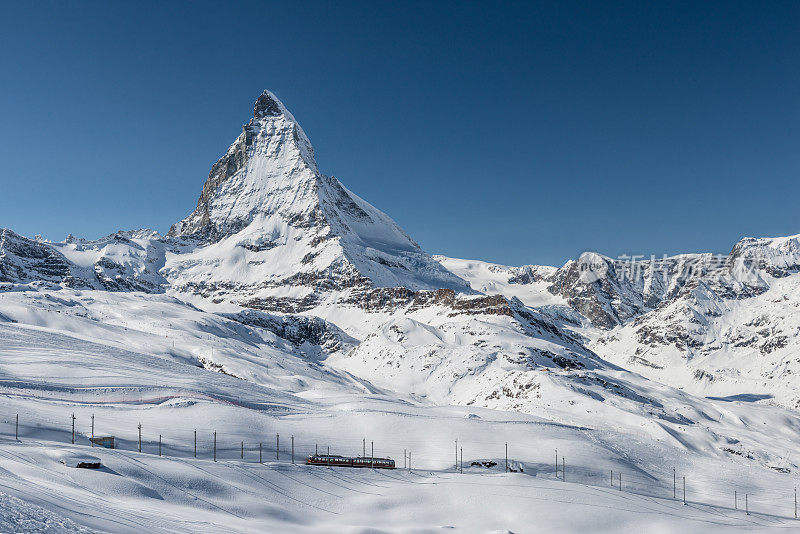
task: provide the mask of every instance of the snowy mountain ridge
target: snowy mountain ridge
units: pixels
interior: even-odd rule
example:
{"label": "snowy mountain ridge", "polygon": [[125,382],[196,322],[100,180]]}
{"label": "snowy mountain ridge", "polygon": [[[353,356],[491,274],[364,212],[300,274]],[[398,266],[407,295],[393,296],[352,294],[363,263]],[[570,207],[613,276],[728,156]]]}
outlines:
{"label": "snowy mountain ridge", "polygon": [[[386,365],[410,355],[392,375],[406,377],[393,383],[399,395],[412,394],[445,403],[466,403],[535,411],[541,397],[520,397],[519,387],[531,387],[541,369],[559,370],[567,383],[573,370],[601,374],[604,367],[582,343],[581,338],[561,329],[549,316],[528,308],[516,299],[477,291],[426,253],[387,216],[345,188],[336,178],[320,174],[306,135],[280,101],[267,90],[257,99],[252,117],[223,156],[212,167],[194,211],[162,237],[150,231],[120,232],[94,242],[70,237],[62,243],[47,243],[24,238],[6,230],[0,249],[0,280],[14,289],[8,297],[11,301],[47,282],[46,290],[164,293],[188,301],[218,316],[276,335],[292,344],[287,350],[297,356],[327,359],[327,364],[388,388]],[[195,356],[197,365],[233,373],[242,366],[220,354]],[[16,322],[38,321],[15,307],[6,315]],[[387,344],[384,363],[373,351],[380,339]],[[455,385],[467,379],[481,385],[456,391]],[[397,338],[398,328],[407,333]]]}
{"label": "snowy mountain ridge", "polygon": [[[564,308],[577,313],[581,319],[561,323],[564,327],[585,338],[587,346],[609,361],[655,380],[702,395],[728,396],[758,394],[763,402],[772,402],[795,408],[800,407],[800,386],[793,378],[800,370],[797,352],[800,347],[800,322],[795,318],[800,302],[800,235],[776,238],[745,238],[736,243],[729,255],[689,254],[646,260],[616,260],[594,253],[587,253],[557,269],[527,265],[523,269],[541,274],[520,284],[498,283],[497,278],[516,281],[519,269],[437,256],[444,266],[470,281],[474,287],[492,286],[508,297],[518,295],[528,304],[542,307],[551,317],[564,316]],[[464,268],[475,263],[484,265],[481,270]]]}
{"label": "snowy mountain ridge", "polygon": [[[737,301],[766,293],[777,275],[791,281],[798,268],[798,238],[742,240],[723,262],[708,254],[687,254],[656,260],[623,262],[590,252],[560,268],[536,266],[511,267],[429,256],[387,216],[345,188],[336,178],[319,173],[310,141],[289,111],[267,90],[256,100],[253,115],[229,149],[212,167],[193,212],[162,236],[148,230],[116,233],[94,242],[70,237],[61,243],[44,243],[3,230],[0,245],[0,281],[26,291],[45,281],[50,289],[167,293],[247,326],[256,327],[290,341],[303,355],[326,359],[328,364],[378,385],[445,403],[466,404],[533,413],[556,398],[589,406],[615,398],[635,399],[618,405],[625,411],[654,413],[659,402],[644,393],[651,386],[632,376],[622,378],[617,367],[628,368],[677,387],[687,387],[690,382],[656,376],[651,369],[680,366],[657,355],[690,350],[712,352],[717,340],[710,325]],[[544,370],[557,380],[546,382],[570,394],[539,395]],[[787,336],[760,342],[778,357],[789,344]],[[237,367],[204,355],[199,365]],[[780,400],[789,404],[798,391],[786,386]],[[699,369],[692,377],[721,376],[720,370]]]}

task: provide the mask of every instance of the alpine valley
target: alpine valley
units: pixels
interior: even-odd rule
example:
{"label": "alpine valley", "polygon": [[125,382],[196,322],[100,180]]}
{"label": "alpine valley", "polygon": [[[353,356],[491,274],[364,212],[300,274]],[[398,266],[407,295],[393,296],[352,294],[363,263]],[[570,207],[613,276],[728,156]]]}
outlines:
{"label": "alpine valley", "polygon": [[[162,235],[152,230],[121,231],[95,241],[73,237],[56,243],[0,229],[0,399],[0,512],[25,516],[24,502],[37,507],[53,532],[89,529],[138,532],[213,531],[355,531],[372,526],[394,532],[392,518],[412,512],[399,531],[450,526],[467,532],[503,529],[520,532],[547,513],[549,531],[615,530],[620,524],[664,531],[763,530],[792,526],[788,492],[797,482],[800,426],[800,237],[742,238],[724,258],[709,253],[624,261],[589,252],[561,267],[529,265],[518,267],[429,255],[388,216],[318,169],[311,142],[277,96],[264,90],[240,135],[211,169],[193,211]],[[237,445],[230,458],[244,461],[247,445],[286,461],[285,440],[298,438],[297,454],[311,453],[318,444],[334,444],[330,452],[363,451],[373,439],[393,459],[411,449],[423,475],[373,480],[366,475],[324,474],[276,463],[270,475],[222,472],[191,457],[191,445],[173,443],[171,455],[207,474],[163,465],[160,439],[212,428]],[[159,456],[103,450],[103,462],[115,473],[97,481],[62,473],[53,451],[81,449],[89,414],[133,451],[137,421],[159,437]],[[674,507],[674,469],[689,474],[692,511]],[[761,515],[745,516],[730,506],[737,487],[762,506]],[[76,445],[69,443],[67,418],[72,411],[84,419]],[[20,442],[9,437],[16,413],[32,423]],[[385,519],[344,512],[360,505],[387,510]],[[463,481],[497,490],[511,492],[507,500],[490,498]],[[504,443],[509,443],[514,474],[501,469]],[[460,445],[468,466],[462,479],[454,471]],[[625,475],[624,502],[610,475]],[[266,495],[269,506],[237,504]],[[604,511],[576,520],[590,505]],[[536,503],[520,500],[533,493],[541,496]],[[544,509],[561,498],[558,512]],[[108,514],[86,513],[100,505]]]}

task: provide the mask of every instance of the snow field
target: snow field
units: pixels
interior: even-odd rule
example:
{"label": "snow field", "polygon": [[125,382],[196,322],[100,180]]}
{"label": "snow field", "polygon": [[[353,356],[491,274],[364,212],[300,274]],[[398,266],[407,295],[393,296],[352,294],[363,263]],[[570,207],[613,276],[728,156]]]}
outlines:
{"label": "snow field", "polygon": [[[3,293],[0,359],[0,492],[55,513],[54,526],[62,518],[93,529],[119,532],[230,531],[239,532],[440,532],[443,526],[466,532],[601,531],[685,532],[791,530],[800,527],[792,518],[793,490],[799,479],[791,445],[797,442],[800,423],[795,413],[774,406],[676,396],[676,424],[617,411],[590,413],[566,400],[543,405],[538,415],[466,406],[437,406],[421,398],[378,389],[295,348],[265,330],[235,323],[164,296],[94,292],[44,292]],[[376,456],[390,456],[402,467],[404,451],[411,451],[414,472],[314,468],[290,464],[290,437],[294,435],[296,462],[315,451],[358,456],[365,438],[368,455],[374,442]],[[108,470],[80,471],[59,464],[56,458],[73,450],[101,457]],[[113,451],[87,447],[92,414],[97,435],[115,435],[120,449]],[[680,480],[687,476],[687,507],[672,500],[672,467]],[[198,357],[206,355],[247,380],[197,367]],[[748,495],[751,515],[733,509],[733,491]],[[555,450],[566,459],[566,482],[555,479]],[[523,465],[524,473],[502,473],[506,442],[512,465]],[[464,452],[465,474],[455,473],[455,439]],[[495,469],[469,467],[472,461],[497,461]],[[70,444],[71,414],[76,416],[76,445]],[[20,442],[14,442],[15,414],[20,414]],[[143,453],[138,453],[138,423],[142,423]],[[275,434],[280,434],[280,460],[275,460]],[[198,431],[198,459],[193,458],[193,435]],[[666,389],[653,394],[664,403],[670,398]],[[217,463],[213,462],[213,433],[217,432]],[[721,451],[718,444],[727,442],[733,453]],[[259,442],[265,466],[257,463]],[[164,456],[158,458],[158,435]],[[622,473],[622,492],[615,480]]]}

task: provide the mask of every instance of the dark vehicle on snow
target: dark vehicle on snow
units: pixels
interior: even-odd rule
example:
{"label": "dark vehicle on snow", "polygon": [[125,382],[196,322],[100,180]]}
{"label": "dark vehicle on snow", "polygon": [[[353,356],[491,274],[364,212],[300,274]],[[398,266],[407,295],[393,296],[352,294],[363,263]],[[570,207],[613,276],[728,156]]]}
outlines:
{"label": "dark vehicle on snow", "polygon": [[347,457],[338,455],[318,454],[307,457],[306,465],[335,466],[341,467],[370,468],[395,469],[395,461],[389,458],[361,457]]}

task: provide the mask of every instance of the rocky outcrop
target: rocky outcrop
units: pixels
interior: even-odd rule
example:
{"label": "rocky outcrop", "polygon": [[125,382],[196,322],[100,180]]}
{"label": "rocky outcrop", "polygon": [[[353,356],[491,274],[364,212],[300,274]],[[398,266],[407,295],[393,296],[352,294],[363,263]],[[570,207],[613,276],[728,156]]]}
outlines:
{"label": "rocky outcrop", "polygon": [[296,315],[274,315],[252,310],[245,310],[237,313],[223,313],[219,315],[246,325],[262,328],[299,347],[306,344],[318,347],[326,354],[349,350],[357,344],[356,340],[331,323],[317,317]]}
{"label": "rocky outcrop", "polygon": [[7,229],[1,229],[0,234],[0,282],[25,283],[36,281],[45,281],[77,287],[82,287],[87,284],[79,277],[74,277],[71,263],[61,254],[44,242],[23,237]]}
{"label": "rocky outcrop", "polygon": [[167,282],[159,273],[165,262],[164,248],[157,233],[147,230],[119,232],[95,241],[71,237],[60,244],[29,239],[3,229],[0,238],[0,281],[22,283],[45,281],[72,288],[103,289],[109,291],[139,291],[151,293],[164,291]]}

